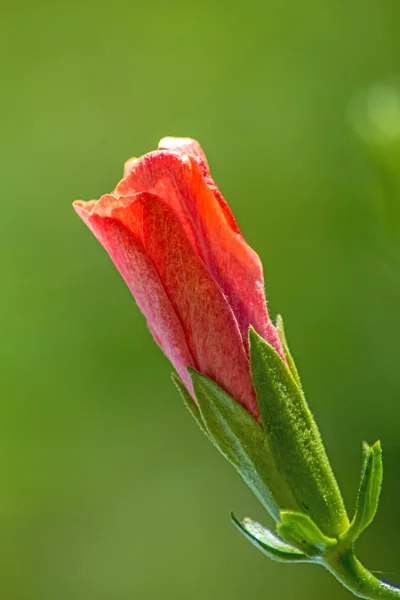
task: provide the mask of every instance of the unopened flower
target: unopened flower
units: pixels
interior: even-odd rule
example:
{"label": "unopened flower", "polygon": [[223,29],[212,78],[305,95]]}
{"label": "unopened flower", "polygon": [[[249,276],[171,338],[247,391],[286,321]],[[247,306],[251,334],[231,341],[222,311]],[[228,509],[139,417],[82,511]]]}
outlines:
{"label": "unopened flower", "polygon": [[250,373],[248,336],[250,325],[284,357],[282,346],[277,332],[269,318],[265,300],[262,267],[258,256],[246,243],[226,202],[211,177],[205,156],[197,142],[186,138],[163,138],[157,150],[126,163],[124,177],[113,192],[95,201],[74,203],[74,208],[107,251],[129,287],[145,317],[155,340],[171,361],[187,387],[193,393],[192,383],[187,371],[187,365],[210,377],[258,419],[259,414]]}

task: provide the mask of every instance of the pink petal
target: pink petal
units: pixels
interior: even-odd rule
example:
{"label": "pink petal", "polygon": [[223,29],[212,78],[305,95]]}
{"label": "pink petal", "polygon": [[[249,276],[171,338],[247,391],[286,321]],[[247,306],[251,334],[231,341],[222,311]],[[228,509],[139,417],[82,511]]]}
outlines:
{"label": "pink petal", "polygon": [[165,137],[159,141],[158,150],[166,150],[178,153],[179,154],[189,156],[196,159],[199,163],[203,165],[205,170],[209,173],[209,166],[205,155],[200,145],[196,140],[188,138]]}
{"label": "pink petal", "polygon": [[225,200],[211,177],[207,159],[200,145],[196,140],[189,138],[182,138],[166,137],[161,140],[158,147],[159,150],[169,150],[177,153],[181,155],[185,155],[195,159],[198,163],[202,174],[208,186],[213,192],[224,213],[229,224],[233,230],[240,234],[240,231],[237,225],[233,214],[228,204]]}
{"label": "pink petal", "polygon": [[135,157],[133,157],[129,159],[124,163],[124,177],[125,177],[129,174],[133,167],[139,159]]}
{"label": "pink petal", "polygon": [[199,368],[189,350],[182,326],[167,296],[154,266],[146,254],[140,241],[118,220],[107,217],[100,216],[93,211],[93,204],[76,201],[74,205],[75,210],[105,248],[133,294],[139,307],[146,318],[150,329],[155,340],[173,364],[185,384],[194,397],[191,381],[186,369],[187,364]]}
{"label": "pink petal", "polygon": [[[93,211],[99,219],[105,219],[104,214],[111,214],[110,223],[118,222],[127,228],[141,244],[147,257],[155,267],[163,288],[182,327],[188,347],[198,370],[212,378],[256,417],[258,412],[251,381],[249,363],[235,317],[221,290],[194,249],[176,215],[169,205],[153,194],[145,193],[138,193],[134,197],[118,199],[120,206],[118,206],[112,196],[103,197]],[[153,294],[147,297],[147,303],[153,303]],[[154,327],[149,318],[149,326]],[[108,241],[102,243],[107,247]],[[174,363],[179,373],[178,366]]]}
{"label": "pink petal", "polygon": [[[156,194],[169,204],[181,223],[193,247],[202,259],[215,280],[222,289],[237,319],[245,347],[248,348],[248,332],[250,324],[284,357],[283,350],[276,330],[270,321],[266,306],[262,268],[259,257],[248,245],[240,233],[230,210],[214,183],[199,161],[199,151],[193,144],[187,143],[186,148],[191,154],[186,154],[161,150],[149,153],[139,160],[125,179],[120,182],[115,191],[115,196],[128,196],[139,192],[146,191]],[[181,152],[185,145],[178,141],[174,149]]]}

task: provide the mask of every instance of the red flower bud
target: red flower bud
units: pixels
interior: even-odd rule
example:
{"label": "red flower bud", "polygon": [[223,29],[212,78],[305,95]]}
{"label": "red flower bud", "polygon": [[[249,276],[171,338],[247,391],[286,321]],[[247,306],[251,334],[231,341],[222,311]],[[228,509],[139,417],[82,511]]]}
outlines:
{"label": "red flower bud", "polygon": [[190,365],[215,381],[257,418],[259,413],[250,374],[248,333],[250,325],[284,357],[278,333],[269,318],[266,306],[261,261],[242,236],[231,211],[210,175],[206,159],[198,142],[183,138],[163,138],[158,150],[128,161],[125,166],[125,175],[112,194],[104,195],[98,201],[74,202],[74,208],[107,251],[129,287],[146,319],[155,340],[173,364],[185,384],[194,396],[191,381],[185,366]]}

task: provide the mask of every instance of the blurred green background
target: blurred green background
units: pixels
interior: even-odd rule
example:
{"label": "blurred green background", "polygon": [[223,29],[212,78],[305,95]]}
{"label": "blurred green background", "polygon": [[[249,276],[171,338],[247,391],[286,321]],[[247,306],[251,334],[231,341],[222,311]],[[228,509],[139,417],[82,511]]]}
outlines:
{"label": "blurred green background", "polygon": [[[114,188],[127,158],[152,150],[164,135],[191,136],[202,142],[218,185],[231,205],[244,234],[263,259],[271,314],[283,313],[289,339],[350,513],[354,505],[361,463],[361,441],[382,439],[386,477],[378,518],[357,546],[359,556],[369,568],[385,571],[381,576],[399,585],[400,487],[400,348],[400,218],[397,191],[400,144],[397,138],[376,142],[362,90],[397,75],[400,67],[399,4],[393,0],[267,1],[190,3],[176,0],[146,2],[4,1],[0,26],[1,82],[0,188],[2,193],[1,247],[0,548],[0,597],[9,600],[110,600],[290,598],[301,600],[351,598],[328,573],[316,567],[275,565],[249,545],[229,523],[229,510],[272,524],[231,467],[214,450],[190,418],[169,378],[171,367],[152,340],[141,314],[107,255],[71,209],[74,198],[92,199]],[[363,112],[364,141],[351,124]],[[371,109],[386,110],[379,97]]]}

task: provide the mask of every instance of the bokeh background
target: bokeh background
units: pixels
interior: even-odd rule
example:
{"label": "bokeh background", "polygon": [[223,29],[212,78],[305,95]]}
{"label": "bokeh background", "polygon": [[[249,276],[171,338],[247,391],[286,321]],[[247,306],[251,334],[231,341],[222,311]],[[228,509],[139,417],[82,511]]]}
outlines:
{"label": "bokeh background", "polygon": [[127,158],[150,151],[165,134],[199,138],[209,158],[212,172],[246,236],[263,259],[270,312],[284,314],[289,340],[350,512],[354,506],[361,464],[361,441],[382,439],[386,480],[378,518],[358,544],[358,555],[370,568],[385,571],[381,576],[400,585],[399,536],[400,462],[400,235],[399,184],[400,162],[400,110],[395,79],[400,70],[399,3],[393,0],[202,2],[164,1],[4,1],[0,26],[1,70],[0,190],[2,198],[0,248],[1,277],[0,506],[0,597],[6,600],[110,600],[290,598],[301,600],[351,598],[328,574],[318,567],[275,565],[249,545],[229,523],[229,510],[272,523],[231,467],[214,450],[190,418],[169,378],[171,367],[152,340],[141,314],[108,257],[71,209],[74,198],[92,199],[114,188]]}

